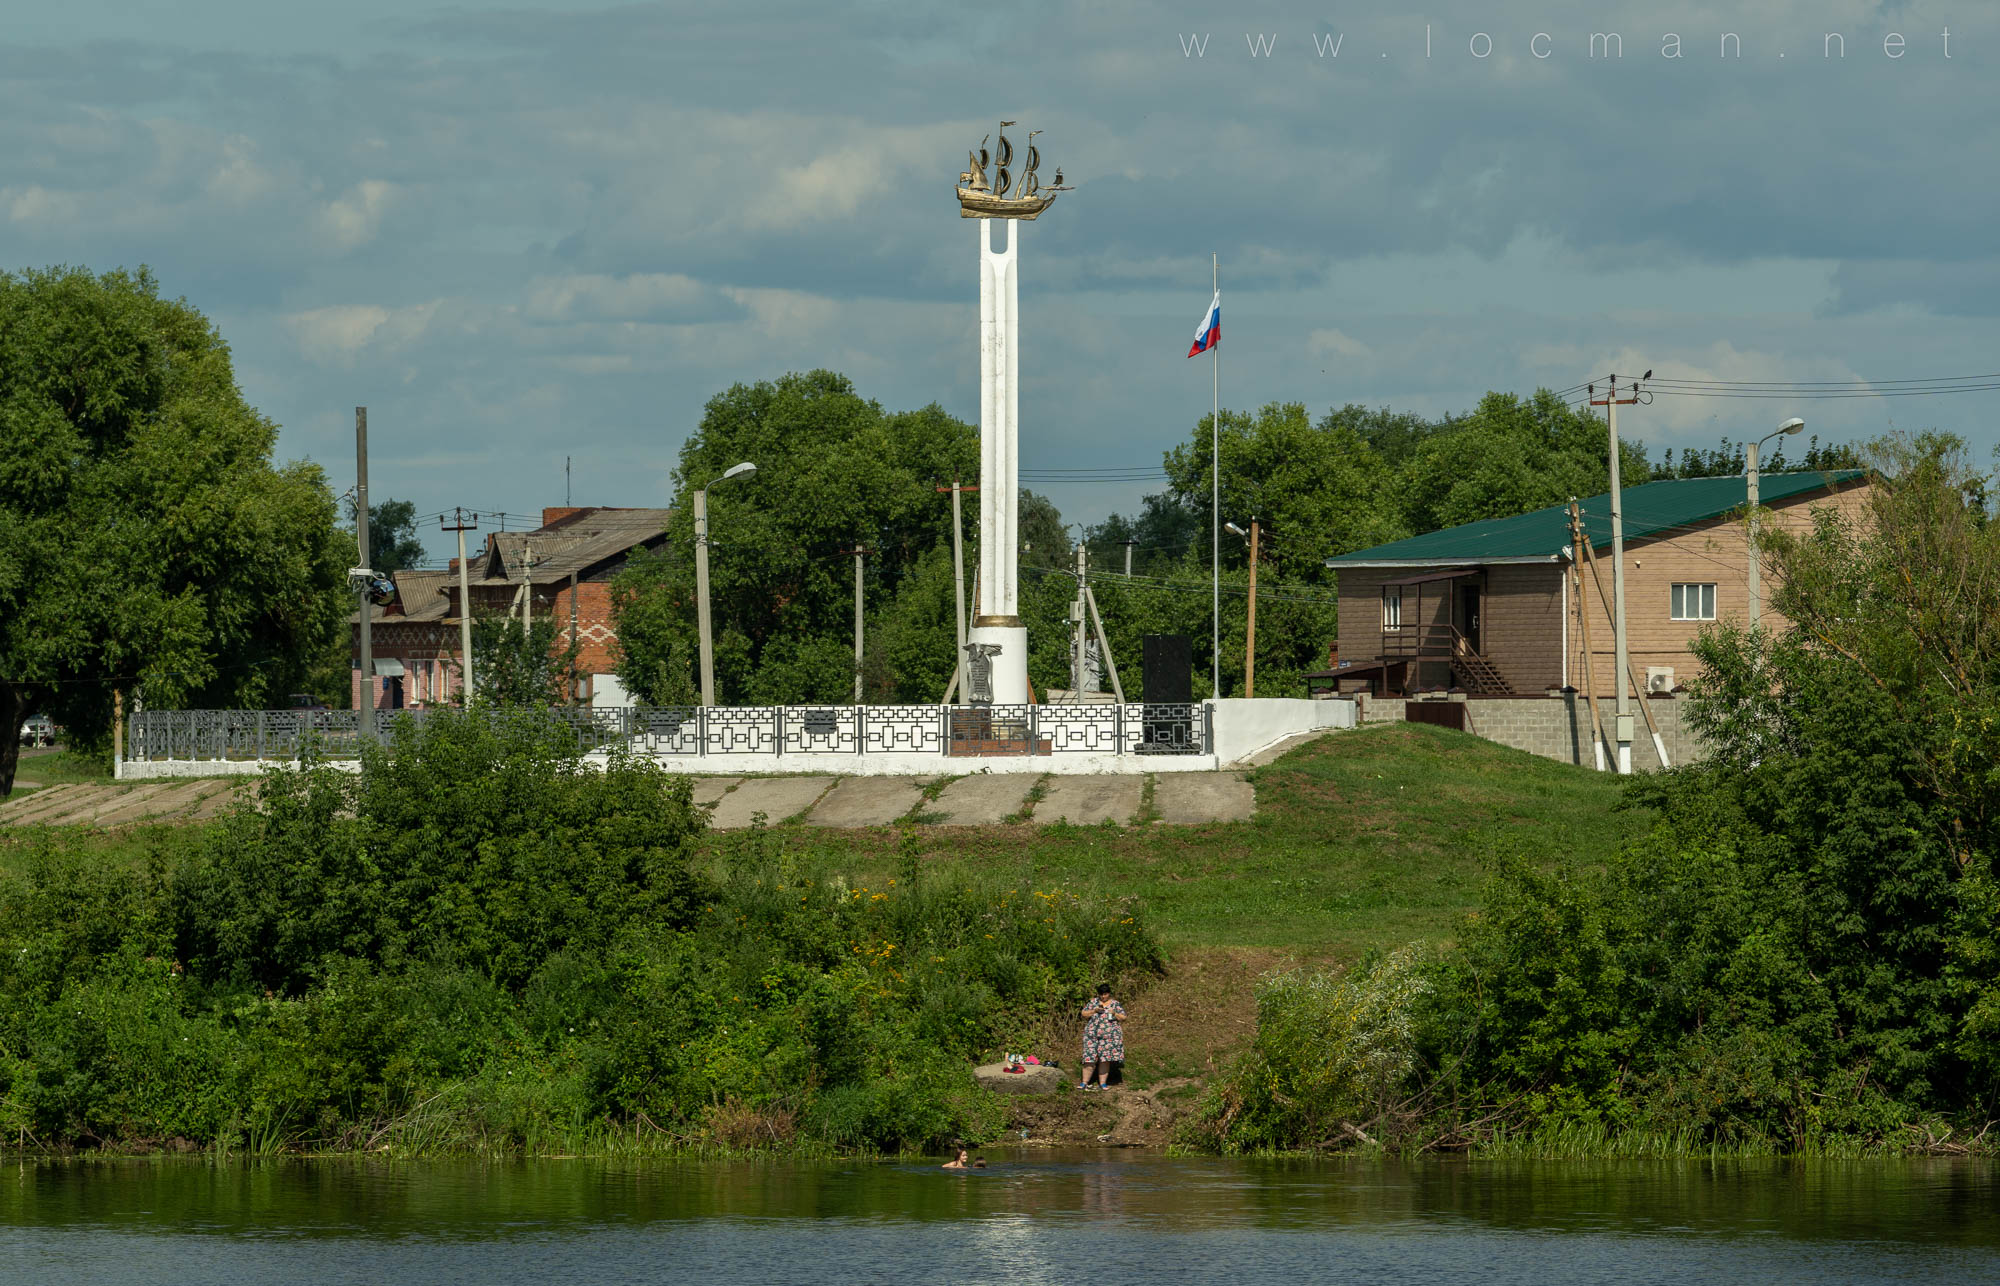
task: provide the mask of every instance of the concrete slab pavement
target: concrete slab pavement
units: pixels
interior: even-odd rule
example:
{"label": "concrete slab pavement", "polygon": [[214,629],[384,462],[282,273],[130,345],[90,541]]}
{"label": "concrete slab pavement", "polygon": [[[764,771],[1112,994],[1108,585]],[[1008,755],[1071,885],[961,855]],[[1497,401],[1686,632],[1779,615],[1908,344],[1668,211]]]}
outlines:
{"label": "concrete slab pavement", "polygon": [[730,793],[722,797],[712,817],[711,828],[721,830],[749,827],[757,812],[765,813],[768,824],[775,825],[811,807],[835,781],[831,776],[806,777],[746,778]]}
{"label": "concrete slab pavement", "polygon": [[927,779],[904,777],[853,777],[842,779],[820,800],[806,820],[807,825],[840,828],[854,828],[890,825],[920,803]]}
{"label": "concrete slab pavement", "polygon": [[1029,773],[973,774],[952,782],[945,787],[925,811],[941,814],[945,825],[987,825],[998,824],[1021,811],[1029,792],[1039,778]]}
{"label": "concrete slab pavement", "polygon": [[1144,778],[1138,775],[1098,776],[1052,776],[1045,780],[1045,795],[1034,809],[1033,820],[1038,823],[1065,821],[1080,825],[1092,825],[1107,821],[1126,825],[1138,811],[1143,797]]}
{"label": "concrete slab pavement", "polygon": [[1161,822],[1169,824],[1196,824],[1247,820],[1255,814],[1256,801],[1254,789],[1241,773],[1222,772],[1178,773],[1158,778],[1154,792],[1154,808]]}
{"label": "concrete slab pavement", "polygon": [[730,789],[740,783],[743,779],[739,777],[697,777],[692,779],[692,802],[699,806],[715,806]]}

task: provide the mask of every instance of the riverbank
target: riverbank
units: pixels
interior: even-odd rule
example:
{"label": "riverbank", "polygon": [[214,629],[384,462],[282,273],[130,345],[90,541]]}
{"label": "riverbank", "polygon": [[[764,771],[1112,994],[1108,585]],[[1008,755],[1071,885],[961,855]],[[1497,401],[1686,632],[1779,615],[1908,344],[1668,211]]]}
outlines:
{"label": "riverbank", "polygon": [[[1259,816],[1248,822],[1191,827],[1031,826],[834,831],[791,825],[738,834],[686,831],[674,810],[625,841],[665,846],[707,892],[675,921],[731,973],[700,984],[706,1036],[656,1032],[648,1053],[603,1037],[653,984],[592,963],[563,934],[618,935],[615,921],[579,920],[563,882],[595,880],[575,840],[446,801],[463,763],[418,764],[347,829],[309,800],[349,783],[307,780],[256,818],[124,831],[0,832],[0,874],[39,894],[12,903],[10,984],[53,997],[74,984],[97,1022],[21,1026],[0,1065],[7,1134],[57,1147],[580,1151],[869,1145],[869,1130],[802,1111],[797,1093],[748,1071],[795,1047],[801,1078],[842,1039],[831,1032],[799,1046],[780,1035],[793,1013],[813,1013],[838,958],[850,1004],[972,1062],[1007,1048],[1075,1058],[1071,1003],[1108,967],[1131,985],[1129,1088],[1107,1120],[1105,1101],[1082,1097],[1019,1121],[939,1083],[922,1100],[953,1104],[942,1117],[860,1106],[861,1117],[897,1117],[873,1143],[898,1146],[938,1130],[1164,1144],[1180,1116],[1255,1033],[1255,981],[1269,969],[1345,961],[1413,936],[1439,940],[1477,899],[1481,851],[1505,833],[1561,833],[1579,845],[1613,843],[1632,824],[1603,780],[1441,730],[1387,727],[1326,738],[1258,771]],[[439,967],[438,942],[376,919],[400,884],[358,885],[346,853],[367,832],[383,867],[431,870],[434,890],[483,887],[523,926],[552,915],[570,925],[525,956],[472,929],[463,966]],[[719,1101],[666,1120],[632,1096],[668,1066],[695,1068]],[[267,1075],[326,1080],[289,1110],[248,1111]],[[95,1103],[51,1097],[46,1086],[106,1070],[132,1088]],[[631,869],[637,905],[685,905],[694,887]],[[539,869],[472,856],[504,835],[542,855]],[[417,904],[406,913],[451,940],[469,929]],[[776,974],[746,958],[753,932],[780,948]],[[302,1037],[332,1047],[333,1062],[277,1051]],[[523,808],[518,792],[491,789],[493,808],[512,818]],[[649,969],[684,968],[664,945],[641,951]],[[947,933],[953,918],[992,921],[993,934]],[[411,842],[441,826],[464,831],[443,848]],[[279,1042],[246,1063],[230,1051],[246,1040]],[[613,782],[604,804],[630,808],[632,782]],[[359,1095],[367,1111],[329,1110],[327,1095]],[[168,1070],[148,1050],[192,1044]],[[1148,940],[1165,944],[1165,973],[1148,962]]]}

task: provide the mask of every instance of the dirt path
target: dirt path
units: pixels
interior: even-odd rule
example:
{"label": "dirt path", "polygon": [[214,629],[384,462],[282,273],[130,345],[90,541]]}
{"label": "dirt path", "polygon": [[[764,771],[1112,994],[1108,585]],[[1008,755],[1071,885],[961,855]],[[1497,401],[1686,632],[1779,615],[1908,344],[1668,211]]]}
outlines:
{"label": "dirt path", "polygon": [[[1009,1097],[1010,1141],[1026,1144],[1165,1147],[1181,1117],[1196,1108],[1209,1080],[1247,1046],[1255,1032],[1255,984],[1263,972],[1300,963],[1293,954],[1266,948],[1200,948],[1176,952],[1166,977],[1122,1000],[1128,1009],[1126,1083],[1100,1092],[1080,1092],[1070,1087],[1054,1095]],[[1075,1085],[1076,1024],[1051,1024],[1050,1041]]]}

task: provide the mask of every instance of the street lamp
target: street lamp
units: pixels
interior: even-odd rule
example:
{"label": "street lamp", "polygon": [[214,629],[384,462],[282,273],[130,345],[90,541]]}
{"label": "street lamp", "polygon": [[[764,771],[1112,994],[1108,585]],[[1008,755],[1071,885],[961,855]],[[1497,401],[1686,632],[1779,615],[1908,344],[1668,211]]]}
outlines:
{"label": "street lamp", "polygon": [[1260,531],[1259,520],[1253,516],[1248,533],[1232,521],[1225,524],[1225,529],[1246,541],[1249,549],[1248,611],[1246,633],[1245,686],[1245,700],[1254,698],[1254,663],[1256,612],[1256,581]]}
{"label": "street lamp", "polygon": [[[714,705],[713,648],[710,601],[707,505],[707,488],[700,488],[693,492],[694,533],[696,550],[699,649],[700,655],[701,705],[706,707]],[[749,462],[742,462],[728,469],[711,486],[741,477],[748,478],[756,473],[756,464]]]}
{"label": "street lamp", "polygon": [[1781,436],[1796,435],[1805,427],[1804,419],[1792,416],[1783,422],[1775,431],[1747,447],[1748,544],[1747,624],[1754,632],[1761,624],[1760,567],[1761,557],[1758,545],[1758,509],[1760,501],[1759,451],[1763,444]]}

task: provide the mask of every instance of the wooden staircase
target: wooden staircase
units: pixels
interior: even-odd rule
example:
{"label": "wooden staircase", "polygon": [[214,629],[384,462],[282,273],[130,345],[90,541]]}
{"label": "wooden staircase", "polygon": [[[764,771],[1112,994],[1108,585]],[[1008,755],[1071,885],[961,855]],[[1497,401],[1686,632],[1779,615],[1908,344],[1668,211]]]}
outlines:
{"label": "wooden staircase", "polygon": [[1488,658],[1470,649],[1461,636],[1451,658],[1451,668],[1454,678],[1465,691],[1471,694],[1493,696],[1512,695],[1511,689],[1501,673]]}

